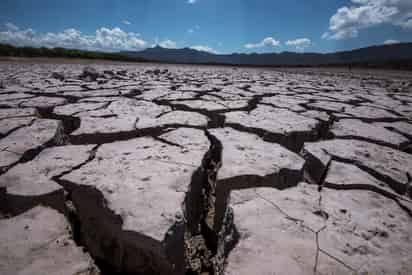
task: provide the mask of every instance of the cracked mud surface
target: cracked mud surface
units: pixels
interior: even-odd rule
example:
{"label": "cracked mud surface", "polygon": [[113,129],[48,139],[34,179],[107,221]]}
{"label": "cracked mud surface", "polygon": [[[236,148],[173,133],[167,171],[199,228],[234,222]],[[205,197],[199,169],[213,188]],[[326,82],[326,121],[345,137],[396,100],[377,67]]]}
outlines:
{"label": "cracked mud surface", "polygon": [[403,74],[367,73],[352,74],[344,71],[288,70],[280,71],[245,68],[157,65],[94,65],[94,71],[75,64],[14,64],[0,63],[0,254],[0,274],[331,274],[412,274],[412,108],[412,79]]}

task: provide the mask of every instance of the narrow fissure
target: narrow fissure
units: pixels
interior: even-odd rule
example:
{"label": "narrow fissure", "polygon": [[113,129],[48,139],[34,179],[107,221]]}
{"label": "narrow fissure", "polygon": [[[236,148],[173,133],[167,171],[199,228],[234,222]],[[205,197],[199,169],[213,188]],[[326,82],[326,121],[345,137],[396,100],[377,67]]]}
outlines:
{"label": "narrow fissure", "polygon": [[401,195],[406,195],[407,193],[407,185],[395,180],[393,178],[367,166],[355,161],[334,155],[330,154],[331,158],[336,161],[339,162],[349,164],[354,164],[360,169],[366,172],[374,177],[379,180],[385,183],[393,190],[397,193]]}
{"label": "narrow fissure", "polygon": [[222,145],[220,141],[206,130],[205,132],[211,144],[210,148],[203,159],[201,168],[193,175],[199,179],[192,182],[190,188],[185,200],[184,211],[187,222],[185,236],[186,275],[199,274],[223,274],[225,261],[229,252],[234,246],[238,239],[238,234],[234,226],[233,219],[233,213],[229,207],[222,217],[220,223],[226,225],[220,230],[216,230],[216,220],[217,174],[221,166]]}
{"label": "narrow fissure", "polygon": [[64,131],[65,134],[68,135],[78,129],[80,126],[81,121],[79,117],[64,115],[59,115],[54,113],[54,107],[48,107],[44,108],[38,107],[36,109],[39,117],[41,118],[57,120],[61,121],[63,125]]}

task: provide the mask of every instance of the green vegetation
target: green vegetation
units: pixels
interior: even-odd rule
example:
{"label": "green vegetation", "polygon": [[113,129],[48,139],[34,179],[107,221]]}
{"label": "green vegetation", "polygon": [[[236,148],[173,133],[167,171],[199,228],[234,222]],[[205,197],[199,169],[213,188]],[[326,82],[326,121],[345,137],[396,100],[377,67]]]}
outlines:
{"label": "green vegetation", "polygon": [[120,54],[80,50],[75,49],[55,48],[49,48],[43,47],[39,48],[31,47],[17,47],[7,44],[0,44],[0,56],[19,57],[44,57],[57,58],[55,57],[64,58],[70,58],[93,59],[98,59],[118,61],[137,62],[145,62],[146,60],[136,57],[128,57]]}

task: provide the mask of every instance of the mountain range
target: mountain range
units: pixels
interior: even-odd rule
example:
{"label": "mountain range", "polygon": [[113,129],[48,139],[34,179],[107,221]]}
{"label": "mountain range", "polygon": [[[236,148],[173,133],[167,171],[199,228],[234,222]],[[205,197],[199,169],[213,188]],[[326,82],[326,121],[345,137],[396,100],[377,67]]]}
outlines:
{"label": "mountain range", "polygon": [[223,54],[216,54],[189,48],[173,49],[164,48],[157,46],[140,51],[124,51],[119,54],[132,58],[140,58],[156,62],[198,64],[216,64],[239,65],[266,66],[305,66],[328,65],[359,64],[373,64],[380,65],[390,63],[406,63],[410,67],[412,63],[412,43],[398,43],[396,44],[374,46],[347,51],[343,51],[331,53],[299,53],[293,52],[271,53],[255,53],[247,54],[243,53]]}

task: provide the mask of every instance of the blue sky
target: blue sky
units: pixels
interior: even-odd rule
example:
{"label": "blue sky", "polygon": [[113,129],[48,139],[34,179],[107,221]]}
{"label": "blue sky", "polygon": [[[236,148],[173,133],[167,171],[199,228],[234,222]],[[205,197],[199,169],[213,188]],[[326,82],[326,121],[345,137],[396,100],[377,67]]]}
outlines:
{"label": "blue sky", "polygon": [[0,41],[18,45],[45,46],[51,47],[59,46],[109,51],[126,50],[138,50],[158,44],[172,48],[191,47],[203,50],[221,53],[242,52],[280,52],[285,51],[330,52],[380,44],[412,41],[412,0],[290,0],[286,1],[264,0],[124,0],[120,1],[100,0],[73,0],[69,1],[43,0],[0,0]]}

